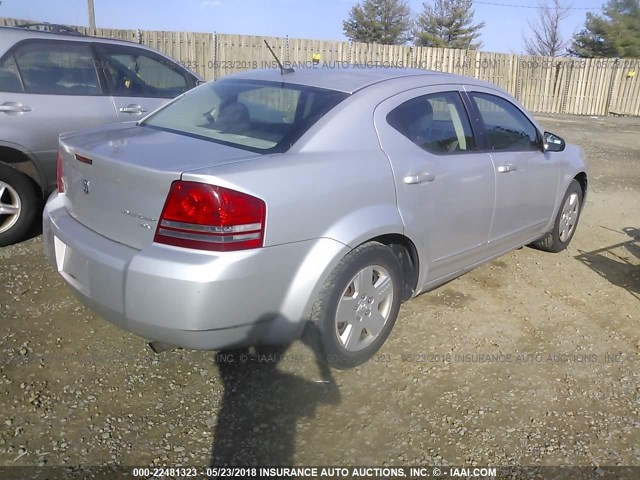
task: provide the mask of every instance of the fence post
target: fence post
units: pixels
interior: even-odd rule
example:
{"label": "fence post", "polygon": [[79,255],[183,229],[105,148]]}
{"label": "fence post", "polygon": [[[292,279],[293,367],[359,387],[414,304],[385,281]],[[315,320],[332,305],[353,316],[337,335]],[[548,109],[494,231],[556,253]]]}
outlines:
{"label": "fence post", "polygon": [[618,78],[618,72],[619,58],[616,58],[614,64],[614,71],[612,75],[608,93],[608,96],[606,104],[606,110],[603,115],[609,115],[611,111],[611,107],[613,102],[614,93]]}
{"label": "fence post", "polygon": [[137,29],[136,34],[138,44],[143,44],[143,35],[141,30],[139,29]]}
{"label": "fence post", "polygon": [[519,73],[518,68],[518,59],[519,57],[515,54],[511,54],[509,64],[509,82],[507,90],[515,97],[516,95],[517,85]]}
{"label": "fence post", "polygon": [[483,58],[482,57],[482,53],[479,51],[475,50],[475,54],[473,60],[472,58],[473,64],[472,63],[473,68],[473,77],[477,79],[479,79],[483,78],[481,71],[482,62]]}
{"label": "fence post", "polygon": [[521,94],[522,84],[522,75],[520,65],[521,67],[521,63],[519,60],[519,56],[516,60],[516,69],[515,67],[516,75],[516,82],[514,95],[517,100],[521,102],[522,102]]}
{"label": "fence post", "polygon": [[287,34],[285,37],[285,63],[289,63],[290,61],[290,52],[289,37]]}
{"label": "fence post", "polygon": [[568,95],[570,87],[573,69],[574,67],[574,62],[572,59],[569,63],[569,67],[565,86],[561,106],[561,111],[557,113],[566,113],[568,100]]}
{"label": "fence post", "polygon": [[214,31],[212,35],[212,51],[210,52],[212,57],[213,80],[217,80],[218,77],[217,72],[217,37],[217,32]]}

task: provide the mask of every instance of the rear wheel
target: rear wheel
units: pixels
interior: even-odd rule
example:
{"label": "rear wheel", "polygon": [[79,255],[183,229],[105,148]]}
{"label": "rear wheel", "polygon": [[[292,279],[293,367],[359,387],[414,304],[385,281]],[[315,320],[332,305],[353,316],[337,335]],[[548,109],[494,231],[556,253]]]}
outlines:
{"label": "rear wheel", "polygon": [[317,332],[321,357],[331,366],[341,369],[352,368],[368,360],[378,351],[389,335],[397,318],[401,301],[401,269],[398,259],[388,247],[376,242],[370,242],[355,249],[345,256],[328,278],[313,307],[312,314],[313,330]]}
{"label": "rear wheel", "polygon": [[26,235],[33,224],[38,211],[39,201],[33,184],[29,178],[14,169],[0,165],[0,246],[5,246],[22,240]]}
{"label": "rear wheel", "polygon": [[583,200],[583,196],[582,189],[578,181],[572,180],[563,199],[560,209],[556,217],[553,230],[537,241],[530,244],[535,248],[554,253],[559,252],[567,248],[575,232],[581,212]]}

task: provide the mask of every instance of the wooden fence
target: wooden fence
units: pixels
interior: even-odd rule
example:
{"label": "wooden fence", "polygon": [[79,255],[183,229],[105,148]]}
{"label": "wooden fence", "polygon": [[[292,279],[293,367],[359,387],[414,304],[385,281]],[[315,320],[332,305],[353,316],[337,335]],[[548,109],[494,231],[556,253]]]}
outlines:
{"label": "wooden fence", "polygon": [[[426,69],[466,75],[491,82],[507,90],[531,111],[541,113],[561,113],[585,115],[606,115],[611,114],[640,115],[640,59],[587,59],[542,57],[450,49],[407,46],[394,46],[341,41],[327,41],[282,37],[267,37],[228,34],[111,29],[76,27],[82,34],[122,39],[150,46],[170,56],[208,80],[215,79],[242,70],[257,68],[274,68],[276,63],[264,43],[265,38],[282,62],[294,67],[341,68],[347,64],[361,64],[369,67],[392,66]],[[0,25],[12,26],[30,22],[0,17]]]}

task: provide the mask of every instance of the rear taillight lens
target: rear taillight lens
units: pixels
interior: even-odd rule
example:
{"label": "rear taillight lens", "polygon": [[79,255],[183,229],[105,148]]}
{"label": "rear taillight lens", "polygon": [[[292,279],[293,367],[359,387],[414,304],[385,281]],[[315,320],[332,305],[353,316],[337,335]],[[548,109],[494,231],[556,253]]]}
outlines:
{"label": "rear taillight lens", "polygon": [[217,251],[231,251],[249,249],[262,247],[266,214],[266,205],[261,199],[226,188],[197,182],[176,181],[172,184],[159,221],[158,227],[153,242],[188,248]]}
{"label": "rear taillight lens", "polygon": [[63,167],[61,151],[59,150],[57,155],[56,166],[56,171],[57,189],[59,193],[64,193],[63,171]]}

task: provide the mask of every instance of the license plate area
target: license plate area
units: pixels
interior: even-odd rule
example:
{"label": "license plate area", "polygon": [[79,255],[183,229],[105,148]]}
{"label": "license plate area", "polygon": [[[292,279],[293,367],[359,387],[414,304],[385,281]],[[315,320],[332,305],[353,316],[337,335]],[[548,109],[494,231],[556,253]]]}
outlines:
{"label": "license plate area", "polygon": [[54,237],[54,243],[56,259],[56,264],[59,272],[67,282],[82,293],[88,296],[90,292],[89,285],[89,264],[88,259],[64,243],[58,237]]}

